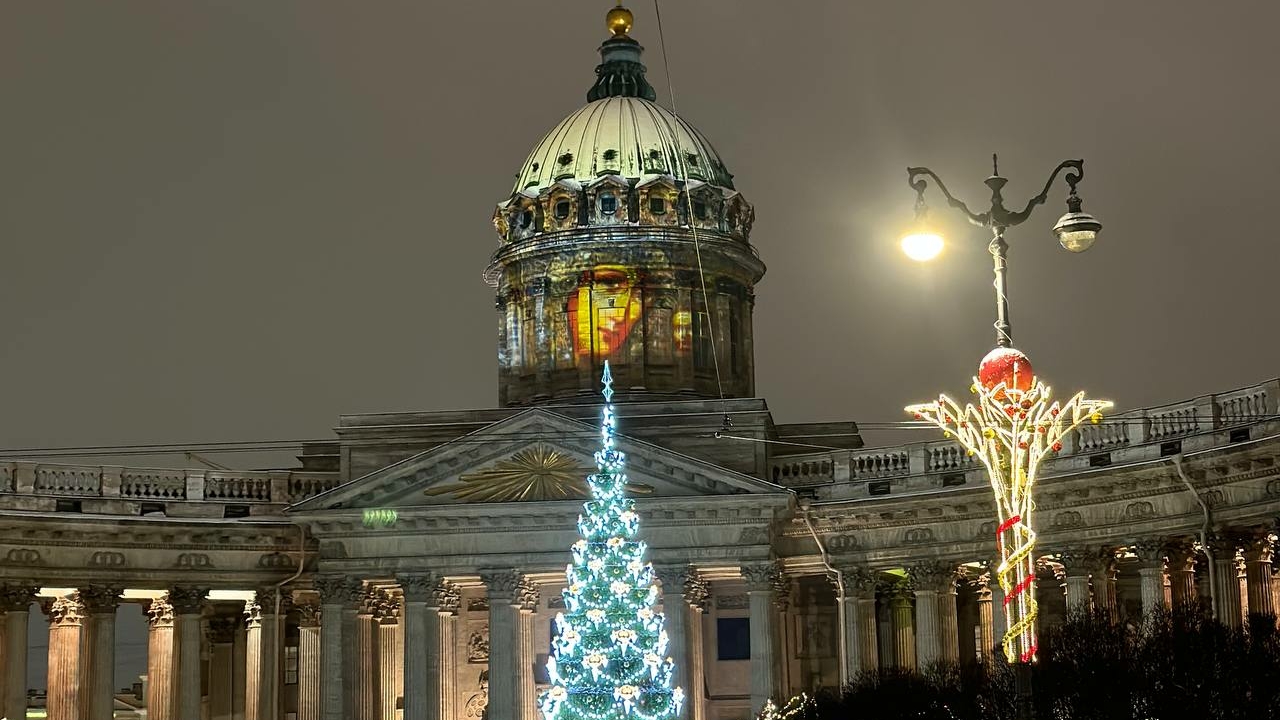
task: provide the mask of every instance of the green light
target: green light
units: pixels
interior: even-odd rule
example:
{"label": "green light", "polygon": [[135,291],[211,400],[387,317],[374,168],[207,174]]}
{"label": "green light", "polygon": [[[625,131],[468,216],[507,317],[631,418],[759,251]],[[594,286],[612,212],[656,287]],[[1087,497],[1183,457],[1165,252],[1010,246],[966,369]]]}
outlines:
{"label": "green light", "polygon": [[396,510],[392,509],[366,509],[363,513],[363,526],[370,528],[374,528],[389,527],[395,525],[398,517]]}

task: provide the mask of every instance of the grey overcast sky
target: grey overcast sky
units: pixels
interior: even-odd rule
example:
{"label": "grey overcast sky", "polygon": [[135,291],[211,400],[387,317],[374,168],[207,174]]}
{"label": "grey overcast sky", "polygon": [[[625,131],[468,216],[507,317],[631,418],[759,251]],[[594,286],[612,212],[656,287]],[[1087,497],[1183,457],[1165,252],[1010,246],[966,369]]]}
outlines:
{"label": "grey overcast sky", "polygon": [[[608,0],[426,2],[422,0],[163,2],[5,2],[0,9],[0,338],[0,443],[2,447],[325,437],[341,412],[492,407],[496,394],[494,298],[479,274],[497,243],[488,219],[532,145],[583,101],[593,78]],[[712,139],[758,213],[752,240],[770,269],[758,289],[756,322],[757,386],[780,420],[902,420],[902,404],[965,388],[977,361],[992,345],[989,262],[981,231],[951,222],[952,243],[939,263],[917,266],[900,256],[895,241],[912,214],[904,167],[930,165],[963,197],[981,204],[991,153],[999,151],[1012,205],[1035,193],[1059,159],[1086,157],[1085,207],[1107,225],[1095,249],[1076,257],[1058,248],[1050,233],[1066,190],[1060,183],[1034,219],[1010,234],[1014,335],[1042,375],[1062,390],[1081,388],[1134,408],[1234,388],[1280,375],[1275,303],[1280,154],[1277,131],[1280,5],[1274,2],[927,0],[909,2],[665,0],[662,10],[679,111]],[[669,103],[652,2],[632,3],[652,82]]]}

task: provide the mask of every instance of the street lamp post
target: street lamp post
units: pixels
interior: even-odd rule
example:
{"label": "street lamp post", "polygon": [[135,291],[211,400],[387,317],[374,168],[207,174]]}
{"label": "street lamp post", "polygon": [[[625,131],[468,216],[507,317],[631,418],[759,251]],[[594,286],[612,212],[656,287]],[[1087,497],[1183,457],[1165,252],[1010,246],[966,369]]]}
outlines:
{"label": "street lamp post", "polygon": [[1000,562],[995,573],[1002,588],[1007,631],[1002,642],[1005,657],[1015,668],[1019,718],[1032,717],[1030,671],[1037,653],[1036,608],[1033,585],[1036,573],[1036,537],[1032,522],[1032,491],[1041,462],[1062,450],[1062,440],[1083,422],[1101,422],[1101,411],[1113,405],[1108,401],[1088,399],[1080,392],[1064,403],[1051,400],[1051,389],[1036,378],[1027,356],[1012,347],[1007,291],[1007,248],[1005,230],[1027,221],[1035,207],[1042,203],[1061,172],[1070,188],[1067,211],[1053,228],[1063,248],[1076,253],[1089,249],[1102,225],[1083,211],[1076,187],[1083,177],[1083,160],[1069,160],[1058,164],[1040,194],[1032,198],[1020,212],[1005,208],[1002,192],[1007,180],[1000,175],[993,155],[993,175],[984,182],[991,191],[991,209],[976,214],[952,194],[935,172],[923,167],[908,168],[908,183],[917,193],[915,229],[903,239],[903,248],[913,259],[926,260],[937,255],[943,244],[940,236],[929,227],[924,195],[931,178],[951,206],[959,211],[973,224],[991,229],[993,235],[988,247],[993,259],[996,302],[996,348],[983,359],[969,389],[978,399],[963,406],[942,394],[936,401],[908,406],[906,411],[939,427],[986,467],[995,497],[998,523],[995,533]]}

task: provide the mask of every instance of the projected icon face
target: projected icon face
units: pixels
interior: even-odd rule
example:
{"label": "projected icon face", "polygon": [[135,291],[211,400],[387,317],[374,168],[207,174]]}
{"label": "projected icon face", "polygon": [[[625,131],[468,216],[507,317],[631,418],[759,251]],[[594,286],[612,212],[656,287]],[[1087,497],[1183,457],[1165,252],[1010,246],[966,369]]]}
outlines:
{"label": "projected icon face", "polygon": [[639,292],[633,292],[637,280],[635,272],[622,266],[602,265],[585,274],[576,292],[568,299],[570,324],[574,332],[574,352],[576,357],[590,357],[593,349],[597,357],[608,358],[623,349],[632,331],[642,316],[642,300]]}

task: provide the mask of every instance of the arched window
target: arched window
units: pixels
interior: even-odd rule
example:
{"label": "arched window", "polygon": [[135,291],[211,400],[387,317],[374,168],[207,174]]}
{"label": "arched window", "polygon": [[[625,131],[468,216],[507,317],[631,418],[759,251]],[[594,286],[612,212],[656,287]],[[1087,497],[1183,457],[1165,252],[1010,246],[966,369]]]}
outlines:
{"label": "arched window", "polygon": [[615,195],[611,194],[604,194],[599,197],[600,207],[601,214],[611,215],[615,214],[617,210],[617,199]]}
{"label": "arched window", "polygon": [[707,208],[706,204],[703,200],[695,199],[693,202],[693,209],[695,217],[700,220],[705,220],[707,216]]}
{"label": "arched window", "polygon": [[560,199],[555,203],[554,210],[554,215],[557,220],[563,220],[569,217],[570,211],[570,201],[567,199]]}
{"label": "arched window", "polygon": [[526,229],[530,228],[534,220],[534,214],[532,210],[525,210],[520,217],[520,225],[521,229]]}
{"label": "arched window", "polygon": [[666,213],[666,200],[661,196],[654,195],[649,198],[649,209],[651,214],[656,215],[662,215]]}

